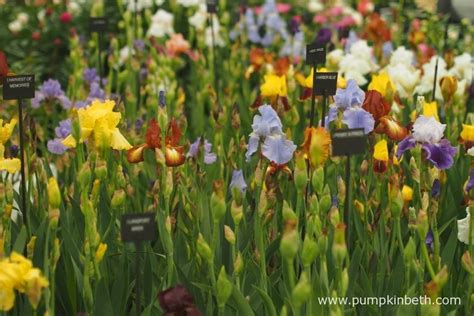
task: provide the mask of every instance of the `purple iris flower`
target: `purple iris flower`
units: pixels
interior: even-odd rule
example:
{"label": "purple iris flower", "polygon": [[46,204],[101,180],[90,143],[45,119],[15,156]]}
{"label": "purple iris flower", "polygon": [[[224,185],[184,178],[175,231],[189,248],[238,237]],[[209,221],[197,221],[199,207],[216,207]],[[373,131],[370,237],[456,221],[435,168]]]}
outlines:
{"label": "purple iris flower", "polygon": [[350,129],[359,128],[364,128],[364,133],[367,134],[371,132],[374,128],[375,120],[371,114],[360,107],[354,107],[348,109],[344,111],[343,117],[343,121]]}
{"label": "purple iris flower", "polygon": [[338,108],[335,106],[330,106],[329,109],[328,114],[325,118],[325,128],[328,129],[329,129],[329,126],[330,122],[334,121],[337,117],[338,112]]}
{"label": "purple iris flower", "polygon": [[434,164],[438,169],[443,170],[450,168],[454,162],[454,157],[457,152],[457,149],[451,145],[447,139],[442,139],[439,143],[435,144],[423,143],[422,148],[426,154],[426,158]]}
{"label": "purple iris flower", "polygon": [[91,82],[90,89],[88,99],[92,99],[91,100],[95,99],[104,100],[105,98],[105,93],[101,88],[98,82],[93,82],[92,84]]}
{"label": "purple iris flower", "polygon": [[244,178],[242,170],[233,170],[231,183],[230,183],[229,187],[231,191],[235,188],[239,190],[241,193],[245,193],[246,189],[247,189],[247,185]]}
{"label": "purple iris flower", "polygon": [[433,250],[434,237],[433,234],[431,230],[430,229],[426,236],[425,241],[426,246],[427,246],[430,251],[434,251]]}
{"label": "purple iris flower", "polygon": [[48,141],[47,144],[48,151],[52,153],[57,155],[61,155],[65,153],[67,151],[67,147],[62,143],[62,139],[56,138]]}
{"label": "purple iris flower", "polygon": [[413,148],[416,146],[416,141],[412,136],[408,136],[399,143],[398,146],[397,152],[396,154],[398,159],[400,159],[404,152]]}
{"label": "purple iris flower", "polygon": [[99,81],[99,77],[95,68],[86,68],[83,73],[84,80],[90,85],[93,82]]}
{"label": "purple iris flower", "polygon": [[295,35],[296,33],[300,32],[300,24],[299,20],[295,17],[294,17],[290,20],[289,25],[289,29],[291,33],[291,34]]}
{"label": "purple iris flower", "polygon": [[35,96],[32,100],[32,107],[37,109],[40,105],[40,103],[46,100],[52,100],[56,99],[65,109],[69,109],[71,106],[71,102],[64,93],[61,88],[59,81],[50,79],[43,83],[39,90],[35,92]]}
{"label": "purple iris flower", "polygon": [[18,156],[19,148],[17,145],[11,145],[10,148],[10,157],[16,157]]}
{"label": "purple iris flower", "polygon": [[348,80],[345,89],[338,88],[334,97],[336,105],[340,108],[346,109],[352,106],[357,105],[362,105],[365,98],[365,94],[363,90],[359,88],[356,81],[352,79]]}
{"label": "purple iris flower", "polygon": [[317,37],[316,35],[315,43],[321,45],[325,45],[330,42],[332,37],[332,33],[330,29],[328,28],[321,28],[318,32]]}
{"label": "purple iris flower", "polygon": [[431,197],[433,198],[437,198],[439,197],[441,192],[441,188],[440,181],[437,179],[436,178],[433,182],[432,188],[431,191]]}
{"label": "purple iris flower", "polygon": [[65,138],[69,135],[71,134],[72,128],[72,124],[70,119],[67,119],[59,122],[59,126],[55,128],[55,133],[58,138]]}
{"label": "purple iris flower", "polygon": [[472,169],[471,170],[470,177],[468,182],[466,186],[466,191],[469,192],[473,187],[474,189],[474,168]]}

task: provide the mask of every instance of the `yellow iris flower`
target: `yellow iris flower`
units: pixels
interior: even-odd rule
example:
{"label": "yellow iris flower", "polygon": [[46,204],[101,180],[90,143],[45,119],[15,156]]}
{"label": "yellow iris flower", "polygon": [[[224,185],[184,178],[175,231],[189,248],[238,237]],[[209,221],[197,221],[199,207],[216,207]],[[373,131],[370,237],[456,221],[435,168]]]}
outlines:
{"label": "yellow iris flower", "polygon": [[474,125],[471,125],[463,124],[463,128],[460,135],[463,140],[465,141],[474,142]]}
{"label": "yellow iris flower", "polygon": [[264,80],[265,82],[261,85],[260,89],[261,91],[261,95],[265,97],[278,96],[282,97],[287,95],[287,89],[286,76],[279,76],[271,74],[269,74],[264,76]]}
{"label": "yellow iris flower", "polygon": [[435,101],[431,102],[425,102],[423,106],[423,115],[427,117],[431,116],[435,118],[438,122],[439,121],[438,110],[437,102]]}
{"label": "yellow iris flower", "polygon": [[391,80],[388,74],[384,72],[379,74],[374,74],[370,83],[368,87],[368,90],[375,90],[379,92],[383,97],[389,100],[390,100],[396,90],[396,86],[395,85]]}
{"label": "yellow iris flower", "polygon": [[0,261],[0,311],[8,311],[13,308],[15,300],[15,290],[21,293],[25,293],[27,295],[31,305],[35,308],[38,306],[42,293],[42,289],[48,287],[49,285],[48,281],[43,277],[40,270],[33,267],[32,262],[14,251],[9,258],[6,258]]}
{"label": "yellow iris flower", "polygon": [[5,148],[4,144],[9,140],[12,134],[14,128],[17,122],[17,119],[12,119],[9,123],[3,124],[3,120],[0,119],[0,170],[5,170],[10,173],[16,172],[20,169],[21,165],[20,160],[16,158],[12,159],[8,159],[4,158]]}
{"label": "yellow iris flower", "polygon": [[[130,144],[121,133],[117,127],[121,118],[121,113],[112,111],[115,105],[115,101],[107,100],[103,102],[95,99],[89,107],[78,109],[78,115],[81,132],[81,137],[79,141],[81,143],[89,139],[93,140],[97,148],[105,148],[110,147],[117,150],[127,150],[132,147]],[[67,147],[74,148],[77,144],[76,140],[71,134],[63,140],[63,144]]]}
{"label": "yellow iris flower", "polygon": [[374,151],[373,158],[379,161],[382,161],[387,162],[389,158],[387,142],[386,140],[379,140],[381,141],[377,142],[374,148]]}

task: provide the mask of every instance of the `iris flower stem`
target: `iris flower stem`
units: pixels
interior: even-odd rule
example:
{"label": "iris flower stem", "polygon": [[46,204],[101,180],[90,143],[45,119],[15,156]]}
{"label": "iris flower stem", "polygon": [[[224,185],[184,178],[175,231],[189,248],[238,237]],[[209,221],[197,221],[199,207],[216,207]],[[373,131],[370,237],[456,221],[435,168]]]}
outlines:
{"label": "iris flower stem", "polygon": [[426,266],[430,275],[432,279],[434,279],[436,275],[429,257],[428,250],[424,240],[421,240],[421,242],[422,254],[425,261]]}

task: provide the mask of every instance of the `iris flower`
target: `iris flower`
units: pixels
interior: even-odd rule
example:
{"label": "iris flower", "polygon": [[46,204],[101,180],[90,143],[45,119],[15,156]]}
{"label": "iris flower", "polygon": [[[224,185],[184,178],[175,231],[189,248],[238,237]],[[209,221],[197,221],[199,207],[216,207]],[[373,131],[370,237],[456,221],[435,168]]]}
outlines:
{"label": "iris flower", "polygon": [[466,150],[469,150],[474,144],[474,125],[471,125],[463,124],[463,128],[460,134],[461,143],[463,143],[465,147]]}
{"label": "iris flower", "polygon": [[53,140],[49,140],[47,144],[47,147],[50,152],[54,154],[61,155],[68,149],[63,143],[64,138],[66,138],[72,131],[72,124],[70,119],[68,119],[60,122],[58,127],[55,128],[55,132],[56,136]]}
{"label": "iris flower", "polygon": [[433,117],[428,117],[421,115],[415,122],[412,129],[413,133],[398,144],[397,154],[398,160],[402,156],[404,152],[415,147],[417,144],[421,144],[421,148],[426,155],[426,159],[433,163],[440,170],[448,169],[454,164],[454,157],[457,151],[457,149],[451,145],[449,141],[443,138],[443,136],[446,125],[440,123]]}
{"label": "iris flower", "polygon": [[301,145],[305,154],[305,158],[309,160],[311,167],[314,169],[324,165],[329,156],[331,143],[331,138],[328,132],[325,128],[320,127],[316,128],[314,127],[310,127],[305,130],[305,136],[303,144]]}
{"label": "iris flower", "polygon": [[373,155],[374,161],[374,171],[378,173],[382,173],[386,171],[387,169],[389,157],[388,147],[387,142],[386,140],[379,140],[374,147],[374,151]]}
{"label": "iris flower", "polygon": [[264,105],[258,108],[261,115],[255,115],[252,126],[253,131],[250,135],[246,156],[246,160],[249,161],[251,156],[257,151],[261,140],[263,139],[262,154],[271,161],[279,165],[285,164],[291,159],[296,147],[292,141],[286,139],[286,135],[282,131],[282,124],[275,110],[269,105]]}
{"label": "iris flower", "polygon": [[18,171],[21,167],[21,163],[19,159],[15,158],[10,159],[4,158],[5,148],[6,143],[10,138],[17,121],[14,119],[11,120],[10,123],[3,124],[3,120],[0,119],[0,170],[5,170],[10,173],[14,173]]}
{"label": "iris flower", "polygon": [[112,112],[116,102],[109,100],[103,102],[96,100],[89,106],[78,110],[78,115],[81,134],[80,139],[76,140],[72,134],[68,136],[63,140],[63,144],[67,147],[72,148],[76,147],[78,141],[82,143],[88,140],[93,142],[97,148],[106,148],[110,147],[117,150],[126,150],[131,148],[131,146],[117,127],[121,118],[121,113],[117,112]]}
{"label": "iris flower", "polygon": [[245,193],[246,189],[247,189],[247,185],[244,178],[242,170],[233,170],[231,182],[229,186],[230,190],[236,189],[240,191],[241,193]]}
{"label": "iris flower", "polygon": [[[467,216],[466,217],[462,219],[457,221],[458,229],[458,240],[466,244],[470,243],[469,242],[469,238],[471,215],[470,216],[469,206],[468,208],[467,206],[466,211]],[[473,241],[474,240],[474,236],[471,236]]]}
{"label": "iris flower", "polygon": [[290,107],[287,95],[288,91],[286,79],[286,75],[281,76],[274,74],[268,74],[264,76],[264,82],[260,88],[260,93],[252,106],[252,107],[257,108],[262,105],[263,98],[268,99],[273,105],[277,106],[280,100],[286,112],[290,109]]}
{"label": "iris flower", "polygon": [[[212,153],[212,145],[206,138],[202,147],[204,148],[204,163],[206,164],[210,164],[214,163],[217,159],[216,153]],[[186,156],[194,158],[198,156],[199,151],[201,143],[201,137],[198,137],[195,142],[191,144],[188,152]]]}
{"label": "iris flower", "polygon": [[147,149],[151,149],[155,151],[160,150],[164,151],[165,161],[166,165],[170,167],[176,167],[181,165],[185,162],[184,147],[179,145],[181,135],[181,131],[175,119],[174,119],[169,122],[164,144],[163,148],[161,134],[161,130],[157,123],[154,119],[150,121],[150,125],[146,133],[146,141],[143,145],[136,146],[128,150],[127,155],[127,160],[131,163],[136,163],[144,161],[144,151]]}
{"label": "iris flower", "polygon": [[62,108],[68,109],[72,106],[70,101],[61,88],[59,81],[51,79],[49,79],[42,84],[39,90],[35,92],[35,96],[32,100],[32,108],[38,108],[41,102],[45,101],[56,100],[64,107]]}

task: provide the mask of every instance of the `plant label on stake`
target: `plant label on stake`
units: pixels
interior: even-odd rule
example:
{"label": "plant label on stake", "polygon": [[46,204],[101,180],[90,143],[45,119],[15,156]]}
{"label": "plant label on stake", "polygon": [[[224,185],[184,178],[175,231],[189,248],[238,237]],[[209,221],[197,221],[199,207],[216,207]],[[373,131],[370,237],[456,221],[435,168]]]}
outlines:
{"label": "plant label on stake", "polygon": [[28,229],[26,194],[26,175],[25,171],[24,138],[23,115],[23,99],[32,99],[35,95],[35,76],[31,74],[26,75],[8,76],[4,79],[3,86],[3,100],[18,100],[19,110],[19,121],[20,143],[20,156],[21,166],[20,170],[21,176],[21,210],[23,218],[23,222]]}
{"label": "plant label on stake", "polygon": [[313,125],[315,113],[315,101],[314,86],[314,82],[316,74],[318,64],[326,64],[326,49],[324,45],[321,45],[314,43],[306,46],[306,64],[312,65],[313,77],[313,88],[311,102],[310,122],[310,126],[314,126]]}
{"label": "plant label on stake", "polygon": [[98,34],[98,57],[99,83],[101,88],[102,86],[102,80],[103,76],[102,69],[102,63],[101,59],[102,49],[101,41],[102,37],[102,33],[107,32],[108,22],[107,18],[103,17],[96,17],[94,18],[90,18],[90,25],[89,23],[90,31],[91,33],[95,33],[94,32]]}
{"label": "plant label on stake", "polygon": [[320,64],[325,64],[326,62],[326,47],[323,45],[321,45],[314,43],[306,46],[306,64],[312,65],[312,66]]}
{"label": "plant label on stake", "polygon": [[143,241],[154,241],[157,237],[157,228],[155,220],[155,213],[146,213],[126,214],[122,216],[121,223],[121,236],[123,242],[134,242],[136,247],[136,260],[135,273],[136,281],[135,285],[136,291],[136,298],[135,302],[136,306],[136,314],[137,316],[141,315],[141,299],[140,276],[140,253],[139,253]]}
{"label": "plant label on stake", "polygon": [[327,100],[328,96],[336,94],[338,73],[336,72],[323,72],[314,74],[313,87],[313,96],[323,96],[323,104],[322,111],[321,126],[325,127],[325,120],[327,104]]}
{"label": "plant label on stake", "polygon": [[363,154],[366,150],[367,137],[364,132],[363,127],[358,129],[348,129],[336,130],[332,135],[332,156],[345,156],[347,157],[346,161],[345,180],[346,187],[344,207],[344,221],[346,225],[347,233],[347,243],[349,243],[350,232],[349,228],[350,224],[350,212],[349,208],[351,175],[350,161],[351,155],[356,155]]}
{"label": "plant label on stake", "polygon": [[211,14],[216,13],[217,13],[217,0],[207,0],[207,12]]}

